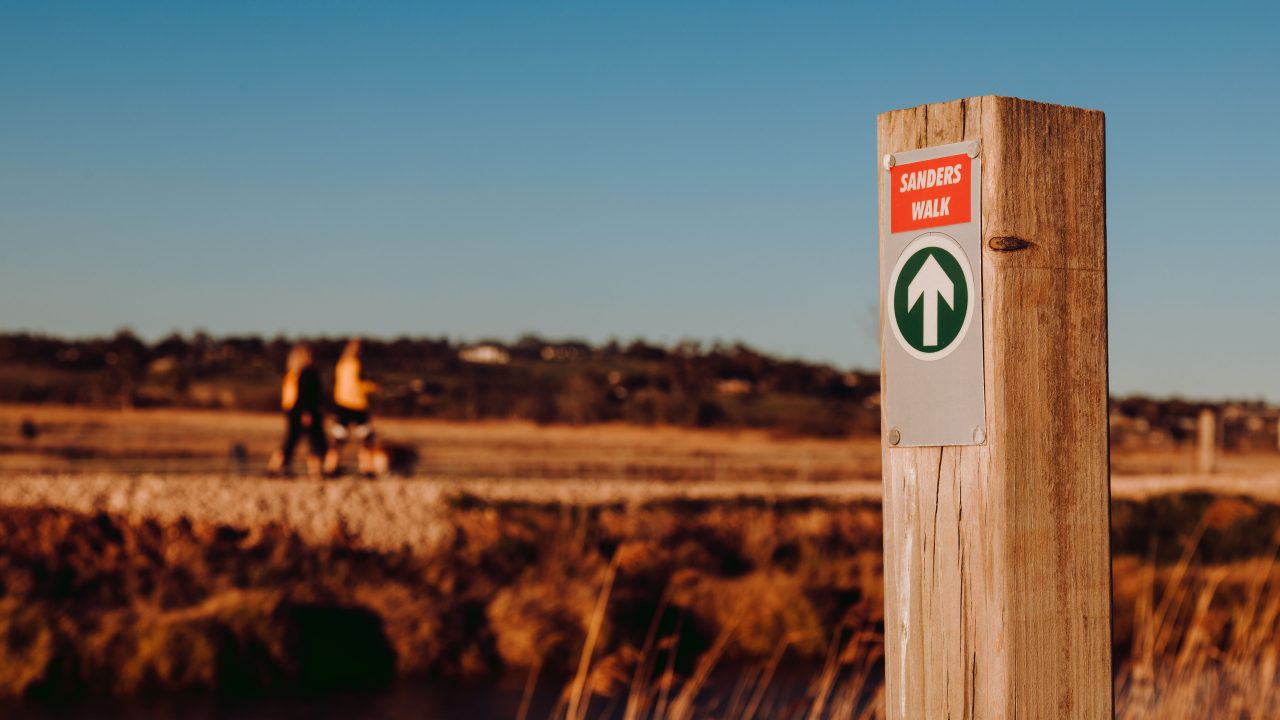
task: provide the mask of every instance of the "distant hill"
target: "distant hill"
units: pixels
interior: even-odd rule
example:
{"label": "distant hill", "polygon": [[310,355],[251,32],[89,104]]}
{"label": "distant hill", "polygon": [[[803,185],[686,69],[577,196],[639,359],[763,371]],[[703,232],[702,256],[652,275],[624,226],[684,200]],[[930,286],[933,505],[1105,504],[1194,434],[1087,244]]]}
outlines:
{"label": "distant hill", "polygon": [[[373,407],[378,414],[463,420],[508,419],[577,424],[619,422],[699,427],[764,428],[781,434],[832,437],[879,432],[879,373],[840,370],[827,365],[771,357],[744,346],[682,344],[670,347],[638,341],[595,346],[579,341],[553,341],[527,335],[512,344],[498,341],[464,344],[441,338],[367,339],[364,348],[364,373],[382,386]],[[280,377],[288,349],[297,339],[310,343],[328,383],[345,338],[221,337],[172,335],[150,344],[125,331],[111,337],[75,340],[28,334],[0,334],[0,401],[126,407],[197,407],[272,411],[278,407]]]}

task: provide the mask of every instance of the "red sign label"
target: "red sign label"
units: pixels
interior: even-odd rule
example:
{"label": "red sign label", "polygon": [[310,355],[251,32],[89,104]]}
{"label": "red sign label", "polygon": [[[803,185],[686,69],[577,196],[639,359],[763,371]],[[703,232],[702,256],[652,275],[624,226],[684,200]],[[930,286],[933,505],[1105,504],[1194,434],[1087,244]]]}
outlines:
{"label": "red sign label", "polygon": [[896,166],[890,172],[891,233],[895,233],[970,222],[971,216],[971,159],[966,153]]}

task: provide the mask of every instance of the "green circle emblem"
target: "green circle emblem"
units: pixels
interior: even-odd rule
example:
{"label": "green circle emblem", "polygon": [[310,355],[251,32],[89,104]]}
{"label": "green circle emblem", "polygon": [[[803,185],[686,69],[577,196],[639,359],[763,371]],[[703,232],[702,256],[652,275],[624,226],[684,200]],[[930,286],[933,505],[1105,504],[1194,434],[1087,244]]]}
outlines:
{"label": "green circle emblem", "polygon": [[903,252],[892,275],[890,292],[891,320],[895,334],[908,353],[920,359],[928,360],[941,359],[956,347],[967,331],[971,312],[971,276],[962,250],[949,238],[934,233],[915,239]]}

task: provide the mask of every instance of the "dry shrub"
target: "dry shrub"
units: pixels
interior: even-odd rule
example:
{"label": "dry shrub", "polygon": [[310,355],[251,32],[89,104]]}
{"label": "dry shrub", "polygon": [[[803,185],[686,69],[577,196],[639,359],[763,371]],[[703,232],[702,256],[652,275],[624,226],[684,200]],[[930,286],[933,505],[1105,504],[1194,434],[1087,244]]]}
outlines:
{"label": "dry shrub", "polygon": [[805,593],[799,578],[779,572],[757,572],[738,578],[720,578],[701,575],[690,579],[689,586],[676,592],[671,604],[684,608],[703,629],[707,637],[717,637],[730,629],[735,629],[726,647],[727,656],[734,659],[746,659],[766,657],[786,639],[801,654],[812,656],[820,652],[824,645],[825,628]]}
{"label": "dry shrub", "polygon": [[569,574],[565,568],[553,566],[529,571],[511,585],[498,591],[487,610],[498,654],[507,665],[522,668],[540,667],[557,673],[566,673],[575,667],[585,639],[599,588],[601,567],[584,568],[582,573]]}
{"label": "dry shrub", "polygon": [[353,598],[360,606],[367,608],[383,619],[387,627],[396,629],[389,639],[396,655],[398,673],[404,675],[425,673],[447,662],[445,643],[440,642],[442,636],[447,630],[444,626],[439,600],[431,595],[399,583],[363,584],[354,587]]}
{"label": "dry shrub", "polygon": [[1204,511],[1203,521],[1207,527],[1221,531],[1229,528],[1238,523],[1255,518],[1259,515],[1259,510],[1256,505],[1242,498],[1230,497],[1222,497],[1214,500]]}
{"label": "dry shrub", "polygon": [[151,614],[131,613],[132,626],[119,635],[109,634],[97,638],[101,644],[86,644],[82,652],[83,661],[90,665],[90,675],[101,677],[104,684],[110,683],[117,694],[129,694],[199,690],[238,693],[260,691],[283,684],[297,669],[290,655],[284,628],[274,619],[280,602],[276,593],[231,591],[214,596],[197,606],[188,609]]}
{"label": "dry shrub", "polygon": [[652,578],[666,575],[670,569],[672,560],[670,552],[652,540],[627,540],[617,547],[614,557],[621,574],[635,578]]}
{"label": "dry shrub", "polygon": [[[42,697],[61,699],[83,696],[202,692],[230,695],[257,694],[279,688],[372,686],[389,681],[396,668],[381,616],[358,606],[344,580],[354,572],[375,575],[395,574],[398,559],[339,548],[310,548],[278,529],[251,534],[222,526],[128,522],[105,515],[89,516],[51,510],[2,510],[0,514],[0,643],[0,697]],[[331,667],[349,662],[359,669],[334,673]]]}
{"label": "dry shrub", "polygon": [[13,598],[0,599],[0,697],[20,697],[45,678],[55,659],[57,639],[50,618],[44,608],[26,605]]}

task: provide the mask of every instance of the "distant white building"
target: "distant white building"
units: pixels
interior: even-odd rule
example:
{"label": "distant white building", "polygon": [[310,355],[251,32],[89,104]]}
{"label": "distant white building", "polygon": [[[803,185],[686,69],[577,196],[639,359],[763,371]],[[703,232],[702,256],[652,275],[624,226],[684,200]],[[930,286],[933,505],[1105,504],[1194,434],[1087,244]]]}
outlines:
{"label": "distant white building", "polygon": [[504,365],[510,363],[510,355],[505,349],[491,344],[481,344],[461,348],[458,353],[458,358],[467,363],[493,365]]}

